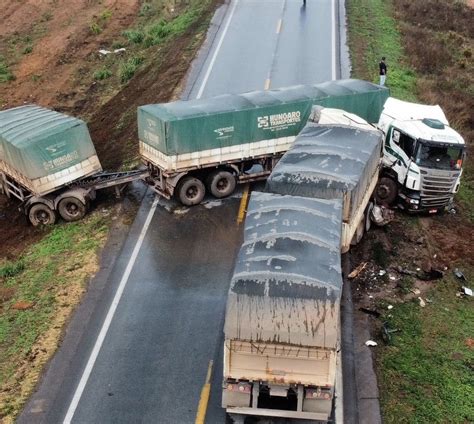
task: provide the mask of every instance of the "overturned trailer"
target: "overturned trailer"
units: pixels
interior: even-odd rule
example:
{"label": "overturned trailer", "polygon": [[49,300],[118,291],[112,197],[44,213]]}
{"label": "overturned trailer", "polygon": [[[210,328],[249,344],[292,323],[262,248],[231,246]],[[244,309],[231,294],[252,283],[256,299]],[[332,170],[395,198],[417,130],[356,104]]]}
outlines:
{"label": "overturned trailer", "polygon": [[363,129],[346,125],[321,125],[310,122],[297,137],[293,145],[277,164],[267,180],[266,191],[278,194],[323,199],[340,199],[342,203],[342,213],[343,221],[341,241],[341,249],[343,253],[348,251],[351,244],[359,241],[369,223],[370,200],[377,184],[381,161],[383,137],[381,132],[375,129]]}
{"label": "overturned trailer", "polygon": [[342,284],[340,257],[340,244],[342,217],[342,200],[322,200],[253,192],[249,205],[245,225],[244,240],[235,266],[228,297],[224,330],[224,376],[222,405],[230,413],[321,420],[327,420],[331,411],[334,392],[339,326],[339,313]]}

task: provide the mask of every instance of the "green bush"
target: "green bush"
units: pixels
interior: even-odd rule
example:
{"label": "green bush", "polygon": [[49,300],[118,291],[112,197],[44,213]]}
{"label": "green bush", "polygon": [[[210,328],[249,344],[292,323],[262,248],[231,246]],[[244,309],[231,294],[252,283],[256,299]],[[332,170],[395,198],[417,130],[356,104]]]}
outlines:
{"label": "green bush", "polygon": [[13,75],[9,69],[2,56],[0,56],[0,83],[4,83],[15,79]]}
{"label": "green bush", "polygon": [[143,58],[139,57],[134,57],[130,58],[125,62],[120,65],[119,70],[119,76],[122,83],[124,83],[128,81],[132,78],[140,64],[143,62]]}
{"label": "green bush", "polygon": [[123,32],[124,37],[125,37],[131,42],[135,44],[140,44],[143,40],[145,38],[145,34],[140,30],[127,30]]}
{"label": "green bush", "polygon": [[109,69],[105,68],[103,68],[94,72],[93,77],[97,80],[103,80],[108,78],[111,77],[112,73]]}

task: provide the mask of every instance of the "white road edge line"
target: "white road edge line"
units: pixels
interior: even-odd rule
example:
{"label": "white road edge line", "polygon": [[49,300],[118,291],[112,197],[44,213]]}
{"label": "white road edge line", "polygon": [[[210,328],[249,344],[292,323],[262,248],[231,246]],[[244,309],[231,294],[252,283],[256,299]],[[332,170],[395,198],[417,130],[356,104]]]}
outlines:
{"label": "white road edge line", "polygon": [[237,5],[240,0],[235,0],[230,14],[223,31],[220,39],[212,57],[201,85],[197,95],[195,99],[200,99],[202,95],[208,80],[218,54],[228,29]]}
{"label": "white road edge line", "polygon": [[335,4],[335,0],[331,0],[332,25],[331,33],[332,43],[332,80],[336,80],[336,27],[336,19]]}
{"label": "white road edge line", "polygon": [[87,363],[66,414],[63,424],[69,424],[73,418],[74,414],[82,396],[84,390],[104,341],[123,293],[131,272],[134,265],[157,206],[160,198],[156,197],[155,198],[146,219],[135,245],[131,256],[127,265],[107,314]]}

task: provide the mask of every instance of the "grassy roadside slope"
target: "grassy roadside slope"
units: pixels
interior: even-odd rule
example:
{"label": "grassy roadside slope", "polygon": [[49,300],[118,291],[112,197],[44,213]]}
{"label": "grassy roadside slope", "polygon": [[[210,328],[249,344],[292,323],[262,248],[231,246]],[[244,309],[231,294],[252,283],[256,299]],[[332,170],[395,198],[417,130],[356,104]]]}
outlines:
{"label": "grassy roadside slope", "polygon": [[[384,423],[455,423],[474,422],[474,381],[473,377],[474,347],[472,328],[474,313],[472,298],[460,296],[461,282],[452,275],[453,268],[461,268],[473,287],[474,267],[471,250],[473,239],[473,161],[469,157],[465,165],[462,188],[456,199],[457,215],[423,218],[398,215],[397,222],[385,231],[368,235],[366,250],[374,263],[383,250],[384,263],[377,266],[389,271],[398,282],[380,281],[380,294],[375,295],[373,284],[363,280],[359,288],[379,298],[370,305],[382,312],[381,320],[373,320],[376,331],[380,330],[382,321],[387,321],[390,327],[398,330],[389,346],[381,341],[375,351]],[[473,10],[461,1],[447,0],[388,0],[347,0],[350,47],[354,76],[378,82],[378,63],[381,56],[386,56],[389,68],[387,83],[393,96],[407,100],[440,104],[454,127],[463,135],[471,153],[474,128],[472,111],[474,98],[473,69],[472,53],[474,49],[472,24],[474,16]],[[443,279],[425,283],[412,277],[402,276],[395,271],[399,267],[419,269],[425,266],[428,270],[432,266],[445,270]],[[428,301],[423,309],[413,292],[420,293],[418,287],[422,289],[421,296]],[[383,249],[378,252],[376,244],[380,238],[384,240]],[[387,302],[395,306],[388,313]]]}

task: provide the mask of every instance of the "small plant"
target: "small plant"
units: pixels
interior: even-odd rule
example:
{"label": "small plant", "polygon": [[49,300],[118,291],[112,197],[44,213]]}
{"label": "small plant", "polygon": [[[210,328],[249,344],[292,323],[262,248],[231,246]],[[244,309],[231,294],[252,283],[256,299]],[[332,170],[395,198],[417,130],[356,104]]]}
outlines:
{"label": "small plant", "polygon": [[37,74],[33,74],[31,77],[31,79],[33,82],[37,82],[41,80],[42,76]]}
{"label": "small plant", "polygon": [[112,16],[112,12],[108,9],[106,9],[100,14],[99,19],[100,21],[104,23],[108,21],[111,17]]}
{"label": "small plant", "polygon": [[23,55],[29,54],[33,51],[33,47],[30,45],[28,46],[26,46],[23,51],[22,53],[25,54]]}
{"label": "small plant", "polygon": [[131,42],[135,44],[139,44],[144,40],[145,34],[140,30],[127,30],[123,32],[123,35]]}
{"label": "small plant", "polygon": [[119,76],[122,83],[124,83],[128,81],[132,78],[140,64],[143,62],[143,58],[139,57],[133,57],[129,59],[126,62],[122,63],[119,69]]}
{"label": "small plant", "polygon": [[9,69],[2,56],[0,56],[0,83],[4,83],[15,79],[14,76]]}
{"label": "small plant", "polygon": [[95,80],[104,80],[109,78],[110,76],[111,78],[112,73],[109,69],[105,68],[103,68],[94,72],[93,76]]}
{"label": "small plant", "polygon": [[103,30],[100,25],[96,22],[92,22],[89,26],[89,30],[92,34],[99,35]]}
{"label": "small plant", "polygon": [[4,265],[0,267],[0,278],[4,278],[13,277],[17,275],[22,272],[25,268],[25,263],[21,260],[13,263],[7,263]]}
{"label": "small plant", "polygon": [[144,17],[142,16],[147,16],[151,14],[153,8],[151,4],[149,3],[143,3],[141,7],[140,6],[139,16]]}
{"label": "small plant", "polygon": [[44,12],[41,18],[41,22],[46,22],[51,20],[53,16],[51,12],[49,11],[45,11],[47,12]]}

